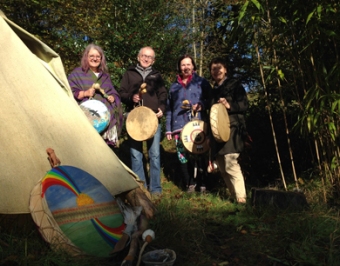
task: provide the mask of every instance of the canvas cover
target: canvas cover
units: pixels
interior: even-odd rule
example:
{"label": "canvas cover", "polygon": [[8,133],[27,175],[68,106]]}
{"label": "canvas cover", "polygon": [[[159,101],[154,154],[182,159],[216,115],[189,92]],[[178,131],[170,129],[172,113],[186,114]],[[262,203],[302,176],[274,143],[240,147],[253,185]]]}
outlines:
{"label": "canvas cover", "polygon": [[47,156],[46,149],[50,147],[54,150],[63,165],[68,165],[80,168],[97,178],[107,189],[113,195],[139,187],[133,172],[122,163],[115,154],[106,144],[90,123],[74,99],[70,89],[61,59],[51,48],[11,21],[0,11],[0,58],[2,58],[0,66],[0,85],[1,89],[0,102],[0,118],[1,122],[0,131],[0,213],[12,214],[17,213],[29,213],[30,192],[51,168]]}

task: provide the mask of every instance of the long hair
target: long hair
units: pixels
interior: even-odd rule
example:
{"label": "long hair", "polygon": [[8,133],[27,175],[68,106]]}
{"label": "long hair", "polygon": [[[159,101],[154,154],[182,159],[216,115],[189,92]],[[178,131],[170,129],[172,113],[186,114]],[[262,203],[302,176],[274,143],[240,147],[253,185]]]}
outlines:
{"label": "long hair", "polygon": [[87,72],[89,69],[88,59],[88,55],[91,49],[94,49],[98,51],[101,56],[101,61],[99,66],[98,69],[101,72],[108,73],[108,70],[106,61],[104,53],[102,48],[99,46],[92,43],[87,46],[84,51],[83,54],[81,61],[81,66],[83,71]]}
{"label": "long hair", "polygon": [[189,55],[185,54],[186,55],[182,55],[181,58],[180,56],[177,62],[177,70],[178,74],[181,74],[181,68],[180,70],[181,62],[182,60],[186,58],[190,58],[192,63],[194,67],[194,69],[192,70],[196,71],[197,67],[196,68],[196,64],[193,58]]}

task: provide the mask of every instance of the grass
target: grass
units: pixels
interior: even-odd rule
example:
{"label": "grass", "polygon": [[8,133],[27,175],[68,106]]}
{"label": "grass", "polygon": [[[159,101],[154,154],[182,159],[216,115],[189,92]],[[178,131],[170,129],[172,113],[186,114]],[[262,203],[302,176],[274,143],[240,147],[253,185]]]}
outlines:
{"label": "grass", "polygon": [[[243,265],[339,265],[340,253],[339,213],[337,209],[327,207],[318,201],[320,192],[309,185],[306,195],[311,208],[307,210],[297,211],[293,209],[280,210],[268,207],[254,208],[249,204],[245,205],[238,205],[230,202],[224,186],[216,176],[211,176],[210,193],[203,194],[199,193],[188,194],[180,190],[177,185],[179,173],[176,166],[177,159],[172,145],[167,142],[162,144],[162,165],[164,173],[162,177],[163,197],[156,202],[157,210],[155,218],[150,221],[150,228],[155,231],[156,237],[146,248],[145,252],[157,249],[169,248],[175,251],[177,258],[174,265],[182,266],[203,265],[201,266]],[[52,250],[41,237],[35,227],[30,215],[1,215],[0,220],[0,265],[119,265],[124,256],[124,252],[113,259],[83,258],[72,258],[64,253],[60,253]],[[123,142],[121,148],[116,152],[121,159],[126,162],[127,154]]]}

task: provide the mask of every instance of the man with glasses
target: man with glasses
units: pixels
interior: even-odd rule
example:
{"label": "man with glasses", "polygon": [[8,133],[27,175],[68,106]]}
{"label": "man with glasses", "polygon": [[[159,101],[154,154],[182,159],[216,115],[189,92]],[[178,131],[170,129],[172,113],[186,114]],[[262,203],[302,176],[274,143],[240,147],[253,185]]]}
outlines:
{"label": "man with glasses", "polygon": [[[131,66],[129,67],[123,76],[121,83],[120,92],[122,102],[126,104],[127,112],[130,112],[135,106],[142,105],[152,109],[158,119],[158,126],[155,134],[152,138],[147,140],[147,146],[150,163],[150,171],[149,190],[153,198],[160,198],[162,191],[161,183],[160,152],[160,148],[161,128],[160,119],[163,115],[166,109],[167,93],[162,76],[159,71],[155,70],[152,66],[155,61],[155,53],[152,47],[147,46],[140,49],[137,58],[138,61],[137,65]],[[131,169],[138,175],[141,180],[145,182],[145,186],[147,187],[147,180],[145,176],[143,161],[143,141],[137,141],[129,136],[131,163]],[[140,90],[144,82],[146,84],[145,91],[141,95]]]}

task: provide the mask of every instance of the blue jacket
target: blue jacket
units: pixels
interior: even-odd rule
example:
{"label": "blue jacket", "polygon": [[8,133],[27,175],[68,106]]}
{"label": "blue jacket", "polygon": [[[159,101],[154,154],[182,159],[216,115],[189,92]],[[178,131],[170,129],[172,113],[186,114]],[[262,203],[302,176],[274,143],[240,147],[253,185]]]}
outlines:
{"label": "blue jacket", "polygon": [[182,104],[183,100],[189,100],[190,104],[194,105],[200,103],[202,107],[202,111],[198,113],[197,118],[203,120],[205,120],[207,105],[211,88],[209,82],[205,79],[199,76],[195,73],[193,73],[192,79],[185,87],[179,82],[178,77],[176,80],[171,86],[169,90],[167,103],[166,114],[166,134],[176,134],[180,133],[185,124],[191,121],[191,110],[183,109]]}

